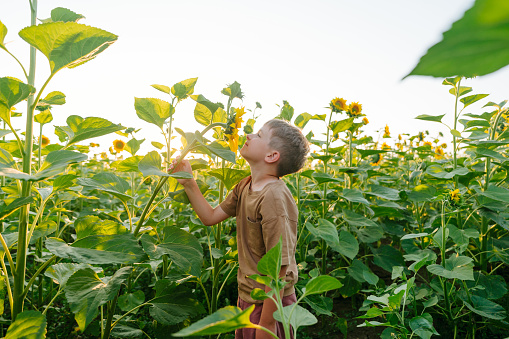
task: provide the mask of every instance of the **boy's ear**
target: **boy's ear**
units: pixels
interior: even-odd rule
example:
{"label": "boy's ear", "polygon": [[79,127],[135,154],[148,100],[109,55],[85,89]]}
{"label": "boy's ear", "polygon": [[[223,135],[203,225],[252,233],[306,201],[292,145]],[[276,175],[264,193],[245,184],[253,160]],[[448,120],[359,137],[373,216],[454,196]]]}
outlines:
{"label": "boy's ear", "polygon": [[280,157],[280,153],[278,151],[274,150],[265,157],[265,161],[270,164],[274,163],[278,161]]}

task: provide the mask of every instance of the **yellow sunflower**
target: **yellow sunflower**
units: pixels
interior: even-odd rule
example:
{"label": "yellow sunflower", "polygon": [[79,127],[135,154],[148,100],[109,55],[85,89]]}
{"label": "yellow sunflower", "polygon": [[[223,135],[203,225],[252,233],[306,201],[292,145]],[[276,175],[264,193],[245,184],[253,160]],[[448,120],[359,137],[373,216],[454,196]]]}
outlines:
{"label": "yellow sunflower", "polygon": [[448,143],[444,143],[439,146],[443,149],[446,149],[448,145],[446,144]]}
{"label": "yellow sunflower", "polygon": [[356,117],[361,115],[362,107],[362,105],[357,102],[351,102],[348,108],[348,115],[352,117]]}
{"label": "yellow sunflower", "polygon": [[225,134],[225,138],[232,152],[237,153],[239,141],[239,136],[238,132],[241,127],[243,121],[242,116],[246,113],[244,107],[239,108],[235,109],[235,114],[228,118],[228,126],[224,133]]}
{"label": "yellow sunflower", "polygon": [[333,112],[340,113],[338,112],[344,111],[348,109],[348,107],[346,103],[346,100],[342,98],[337,98],[337,97],[333,99],[332,99],[330,103],[330,108],[331,108]]}
{"label": "yellow sunflower", "polygon": [[386,125],[384,131],[383,139],[384,138],[390,138],[390,134],[389,127],[390,126]]}
{"label": "yellow sunflower", "polygon": [[90,147],[99,147],[100,145],[96,143],[90,143]]}
{"label": "yellow sunflower", "polygon": [[391,148],[388,144],[384,142],[381,147],[382,150],[390,150]]}
{"label": "yellow sunflower", "polygon": [[379,166],[383,158],[382,154],[376,154],[372,156],[372,161],[369,163],[373,166]]}
{"label": "yellow sunflower", "polygon": [[122,152],[124,150],[126,143],[122,140],[118,139],[113,141],[113,147],[116,152]]}
{"label": "yellow sunflower", "polygon": [[365,125],[366,125],[370,122],[369,121],[365,116],[362,120]]}
{"label": "yellow sunflower", "polygon": [[434,157],[437,159],[442,159],[444,156],[444,150],[439,146],[435,148],[435,153]]}
{"label": "yellow sunflower", "polygon": [[101,159],[108,159],[108,156],[106,152],[102,152],[100,155]]}
{"label": "yellow sunflower", "polygon": [[49,138],[43,135],[41,137],[41,146],[44,147],[45,147],[50,144],[50,142]]}
{"label": "yellow sunflower", "polygon": [[449,192],[450,198],[450,200],[456,202],[454,203],[458,203],[460,200],[461,194],[460,196],[459,189],[455,189],[457,190],[452,190]]}
{"label": "yellow sunflower", "polygon": [[423,146],[429,146],[431,148],[432,147],[432,143],[428,141],[427,141],[423,143]]}
{"label": "yellow sunflower", "polygon": [[235,153],[237,152],[238,148],[239,139],[238,130],[234,130],[231,134],[226,135],[226,139],[229,145],[231,151]]}

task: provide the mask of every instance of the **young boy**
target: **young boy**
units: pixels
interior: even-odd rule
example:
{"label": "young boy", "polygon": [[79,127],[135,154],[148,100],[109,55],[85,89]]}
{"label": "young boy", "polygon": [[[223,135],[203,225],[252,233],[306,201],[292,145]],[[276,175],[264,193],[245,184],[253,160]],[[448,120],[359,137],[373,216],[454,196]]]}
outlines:
{"label": "young boy", "polygon": [[[308,142],[299,129],[281,120],[269,120],[257,134],[250,134],[240,152],[251,168],[251,175],[240,181],[223,202],[213,209],[202,195],[196,182],[192,179],[180,180],[198,217],[206,225],[214,225],[231,216],[235,216],[237,225],[237,240],[239,267],[237,276],[239,293],[238,306],[243,310],[255,303],[255,309],[251,315],[251,321],[269,329],[280,337],[284,338],[283,326],[273,318],[273,314],[277,309],[272,300],[258,301],[252,299],[250,293],[255,288],[261,288],[267,292],[271,289],[246,277],[258,273],[257,268],[258,261],[282,238],[283,244],[281,275],[288,283],[282,292],[284,306],[297,302],[294,287],[298,277],[295,255],[297,236],[297,224],[298,212],[296,204],[289,190],[281,177],[298,171],[303,167],[309,148]],[[236,338],[271,338],[265,331],[250,329],[240,329],[235,332]],[[188,161],[184,161],[174,170],[191,172],[191,167]]]}

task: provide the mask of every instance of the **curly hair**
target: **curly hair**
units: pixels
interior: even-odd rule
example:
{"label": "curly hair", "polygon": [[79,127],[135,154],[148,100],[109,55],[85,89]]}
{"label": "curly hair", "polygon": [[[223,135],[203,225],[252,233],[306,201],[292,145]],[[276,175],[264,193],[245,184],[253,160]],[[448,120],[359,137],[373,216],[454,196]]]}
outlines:
{"label": "curly hair", "polygon": [[277,164],[277,176],[279,177],[299,171],[304,166],[309,150],[309,143],[299,128],[291,125],[286,121],[275,119],[273,119],[266,122],[271,132],[271,139],[269,145],[280,153],[280,158]]}

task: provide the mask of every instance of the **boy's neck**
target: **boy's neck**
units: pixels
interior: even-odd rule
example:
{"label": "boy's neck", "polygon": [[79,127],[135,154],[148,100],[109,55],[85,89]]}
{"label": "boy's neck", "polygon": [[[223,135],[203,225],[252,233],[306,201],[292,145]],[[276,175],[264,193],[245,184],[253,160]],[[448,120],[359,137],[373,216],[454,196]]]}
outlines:
{"label": "boy's neck", "polygon": [[252,170],[251,177],[251,183],[250,187],[252,191],[258,191],[262,190],[265,186],[266,185],[272,182],[278,181],[279,179],[280,178],[275,175],[270,173],[256,173],[258,172]]}

